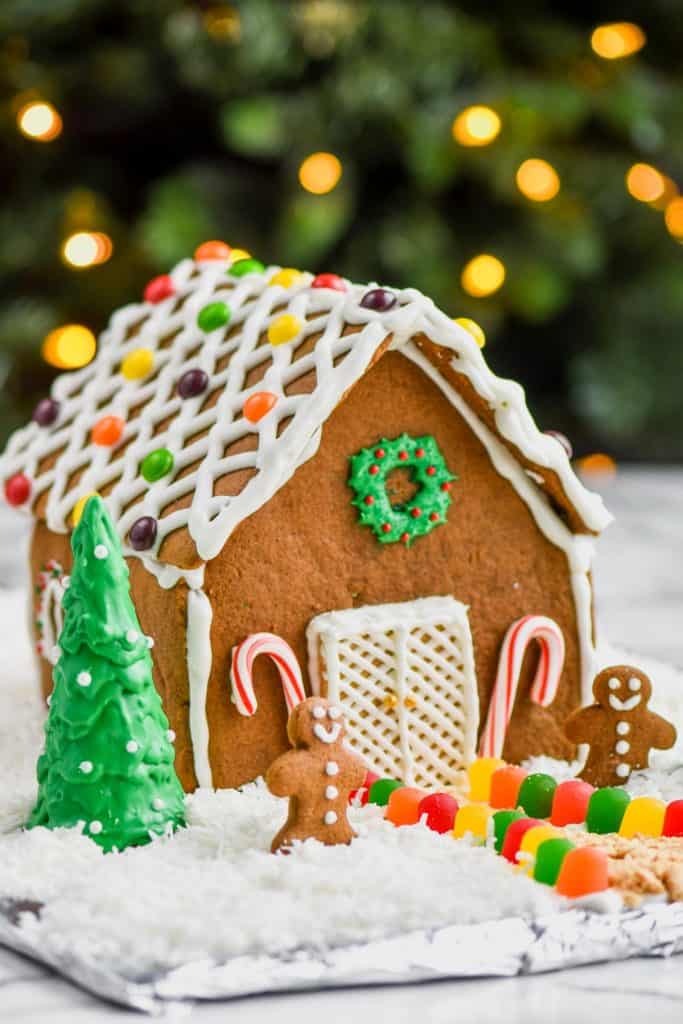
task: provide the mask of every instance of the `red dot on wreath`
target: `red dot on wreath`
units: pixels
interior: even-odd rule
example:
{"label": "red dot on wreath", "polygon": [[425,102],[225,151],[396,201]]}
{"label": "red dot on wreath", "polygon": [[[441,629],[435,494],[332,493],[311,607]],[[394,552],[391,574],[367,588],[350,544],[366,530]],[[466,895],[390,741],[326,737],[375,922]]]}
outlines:
{"label": "red dot on wreath", "polygon": [[430,514],[429,518],[431,522],[438,522],[440,517],[438,513],[434,512]]}
{"label": "red dot on wreath", "polygon": [[387,533],[391,531],[391,525],[388,523],[384,523],[381,528],[383,533]]}
{"label": "red dot on wreath", "polygon": [[384,449],[383,448],[379,448],[375,450],[374,454],[376,458],[380,459],[384,457],[386,453]]}
{"label": "red dot on wreath", "polygon": [[439,488],[443,491],[450,491],[451,487],[451,483],[449,482],[445,482],[441,484],[441,488]]}
{"label": "red dot on wreath", "polygon": [[374,464],[370,466],[368,471],[370,475],[375,475],[379,472],[379,468],[378,466]]}
{"label": "red dot on wreath", "polygon": [[408,542],[410,538],[409,534],[406,532],[402,534],[400,539],[403,543],[407,543]]}
{"label": "red dot on wreath", "polygon": [[404,461],[408,459],[408,455],[407,451],[403,450],[401,451],[400,451],[398,456],[400,460]]}
{"label": "red dot on wreath", "polygon": [[416,457],[420,458],[424,457],[425,453],[425,452],[424,448],[420,447],[415,450],[415,453]]}
{"label": "red dot on wreath", "polygon": [[373,505],[375,500],[373,496],[371,495],[367,495],[364,500],[364,502],[367,506],[371,506]]}
{"label": "red dot on wreath", "polygon": [[411,513],[410,513],[413,518],[418,518],[421,516],[422,512],[420,508],[419,507],[415,507],[411,509]]}
{"label": "red dot on wreath", "polygon": [[428,476],[433,477],[436,473],[436,468],[433,466],[429,466],[426,471],[426,472]]}
{"label": "red dot on wreath", "polygon": [[169,275],[159,275],[148,282],[144,290],[143,296],[144,301],[156,304],[173,295],[175,291],[173,281]]}

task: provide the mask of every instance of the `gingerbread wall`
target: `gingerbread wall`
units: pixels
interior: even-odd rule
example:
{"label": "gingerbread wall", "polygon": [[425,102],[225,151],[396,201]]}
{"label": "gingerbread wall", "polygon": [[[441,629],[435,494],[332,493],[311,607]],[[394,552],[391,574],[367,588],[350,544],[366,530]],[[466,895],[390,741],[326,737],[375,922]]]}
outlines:
{"label": "gingerbread wall", "polygon": [[[206,707],[211,730],[210,753],[215,786],[235,786],[264,772],[273,758],[286,748],[285,709],[277,674],[266,658],[256,660],[255,688],[260,708],[251,720],[240,715],[230,701],[229,668],[231,647],[253,631],[272,631],[291,642],[304,668],[307,662],[305,628],[312,617],[324,611],[448,594],[469,605],[483,723],[494,678],[501,640],[510,623],[527,612],[549,615],[563,627],[567,649],[565,674],[558,698],[549,710],[531,704],[526,698],[535,666],[534,654],[526,659],[505,755],[513,760],[534,752],[566,757],[572,751],[559,730],[562,721],[580,702],[578,639],[566,555],[543,537],[514,488],[494,471],[485,449],[432,382],[415,365],[398,353],[387,353],[356,386],[324,427],[319,452],[262,508],[237,528],[221,554],[207,565],[204,588],[214,609],[212,632],[213,662]],[[392,438],[404,431],[412,435],[433,434],[452,472],[458,474],[447,522],[407,548],[400,544],[380,545],[370,530],[359,525],[347,483],[348,456],[384,437]],[[130,560],[133,594],[143,628],[155,637],[156,680],[177,738],[177,767],[186,789],[195,785],[188,722],[188,688],[185,649],[185,586],[162,591],[138,560]],[[67,566],[67,540],[38,525],[32,552],[34,568],[54,556]]]}

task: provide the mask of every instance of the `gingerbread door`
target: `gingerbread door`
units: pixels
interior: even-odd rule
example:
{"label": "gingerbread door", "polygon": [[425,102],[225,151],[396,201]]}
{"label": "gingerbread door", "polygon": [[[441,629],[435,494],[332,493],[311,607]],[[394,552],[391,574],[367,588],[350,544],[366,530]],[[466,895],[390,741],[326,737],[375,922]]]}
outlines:
{"label": "gingerbread door", "polygon": [[479,714],[471,634],[465,605],[450,597],[431,597],[413,601],[325,613],[314,618],[308,626],[309,669],[314,691],[339,702],[345,711],[350,742],[372,770],[385,777],[393,777],[418,786],[429,787],[453,783],[455,773],[474,758]]}

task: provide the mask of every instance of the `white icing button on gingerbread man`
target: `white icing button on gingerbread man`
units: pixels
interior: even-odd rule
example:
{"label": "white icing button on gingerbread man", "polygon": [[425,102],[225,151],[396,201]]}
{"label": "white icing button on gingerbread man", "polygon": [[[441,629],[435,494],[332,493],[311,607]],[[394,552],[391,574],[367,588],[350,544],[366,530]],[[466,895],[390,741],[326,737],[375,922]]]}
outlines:
{"label": "white icing button on gingerbread man", "polygon": [[628,741],[624,740],[618,740],[615,746],[615,752],[619,755],[623,755],[627,753],[630,749],[630,745]]}
{"label": "white icing button on gingerbread man", "polygon": [[627,735],[630,731],[630,724],[625,721],[619,721],[616,725],[616,731],[618,735],[623,736]]}
{"label": "white icing button on gingerbread man", "polygon": [[620,763],[616,768],[616,774],[621,778],[625,778],[629,776],[631,769],[629,765],[625,763]]}
{"label": "white icing button on gingerbread man", "polygon": [[336,799],[339,794],[337,787],[331,785],[327,786],[324,794],[328,800],[332,800]]}
{"label": "white icing button on gingerbread man", "polygon": [[325,767],[325,771],[328,776],[336,776],[339,771],[339,767],[336,761],[328,761]]}
{"label": "white icing button on gingerbread man", "polygon": [[338,818],[336,812],[332,811],[326,811],[324,818],[324,823],[327,825],[333,825],[337,822]]}

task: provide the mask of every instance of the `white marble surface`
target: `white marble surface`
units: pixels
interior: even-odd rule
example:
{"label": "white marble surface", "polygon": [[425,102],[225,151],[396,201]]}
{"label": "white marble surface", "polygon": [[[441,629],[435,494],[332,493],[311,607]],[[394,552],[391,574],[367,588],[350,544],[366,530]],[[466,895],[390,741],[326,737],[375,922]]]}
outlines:
{"label": "white marble surface", "polygon": [[[563,971],[536,977],[435,983],[391,988],[350,990],[244,999],[236,1003],[203,1005],[193,1010],[193,1019],[203,1024],[234,1019],[246,1024],[275,1016],[281,1024],[314,1024],[353,1020],[355,1024],[373,1024],[377,1022],[447,1024],[458,1020],[471,1024],[506,1021],[512,1024],[576,1024],[576,1020],[633,1023],[653,1018],[659,1024],[679,1024],[683,1018],[683,956],[665,960],[640,959]],[[616,480],[604,488],[605,498],[618,519],[603,538],[596,573],[599,626],[615,645],[639,650],[667,662],[683,665],[683,470],[622,470]],[[41,1024],[97,1024],[130,1018],[132,1012],[105,1005],[37,965],[0,948],[0,1022],[25,1021]],[[21,533],[15,524],[0,516],[0,583],[15,583],[22,573],[16,558]]]}

